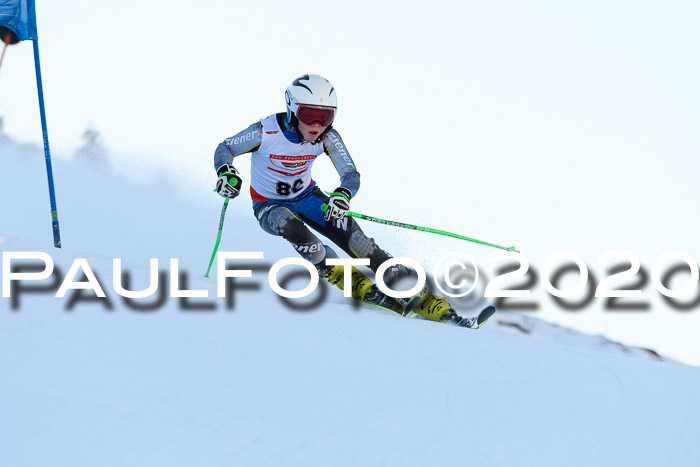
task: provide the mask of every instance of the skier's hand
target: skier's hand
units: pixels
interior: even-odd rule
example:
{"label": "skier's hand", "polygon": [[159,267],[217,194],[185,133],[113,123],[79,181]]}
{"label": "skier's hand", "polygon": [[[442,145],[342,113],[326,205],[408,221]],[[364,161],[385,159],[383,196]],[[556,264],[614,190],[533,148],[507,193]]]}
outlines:
{"label": "skier's hand", "polygon": [[215,190],[220,196],[232,199],[239,195],[242,182],[237,170],[232,165],[224,164],[216,171],[219,178],[217,181]]}
{"label": "skier's hand", "polygon": [[349,203],[351,196],[351,191],[343,186],[339,187],[331,194],[325,210],[325,220],[328,221],[332,219],[340,219],[348,213],[349,209]]}

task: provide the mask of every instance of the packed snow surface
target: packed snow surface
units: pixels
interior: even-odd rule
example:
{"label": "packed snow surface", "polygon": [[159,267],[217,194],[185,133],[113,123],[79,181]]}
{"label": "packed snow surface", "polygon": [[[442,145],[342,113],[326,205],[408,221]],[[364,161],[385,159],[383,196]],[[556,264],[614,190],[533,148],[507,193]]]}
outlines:
{"label": "packed snow surface", "polygon": [[[700,373],[694,367],[646,358],[654,355],[544,323],[534,317],[501,311],[479,331],[402,317],[366,306],[356,306],[330,286],[321,305],[295,308],[283,302],[266,284],[270,263],[295,254],[286,243],[261,232],[245,198],[229,205],[221,251],[263,251],[265,260],[231,263],[254,266],[253,278],[237,279],[227,298],[216,298],[216,274],[203,278],[216,235],[221,203],[217,195],[196,196],[167,176],[155,173],[148,184],[125,180],[117,171],[81,167],[66,161],[55,165],[56,177],[61,180],[59,206],[64,249],[52,248],[43,162],[6,142],[3,151],[0,251],[47,251],[55,262],[55,275],[0,300],[0,466],[357,465],[479,465],[483,466],[696,465],[700,462]],[[148,258],[158,258],[163,280],[158,292],[169,291],[169,258],[179,258],[180,289],[207,290],[208,298],[158,300],[159,296],[127,302],[114,292],[112,276],[113,258],[121,258],[134,290],[148,287]],[[85,258],[108,297],[97,300],[91,290],[69,291],[63,299],[53,296],[76,258]],[[377,226],[365,228],[389,249],[391,237]]]}

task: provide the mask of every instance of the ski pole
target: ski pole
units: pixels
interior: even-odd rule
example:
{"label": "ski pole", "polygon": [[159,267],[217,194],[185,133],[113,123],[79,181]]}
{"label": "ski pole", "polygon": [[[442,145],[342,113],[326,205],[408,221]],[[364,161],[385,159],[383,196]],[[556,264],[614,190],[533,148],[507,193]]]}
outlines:
{"label": "ski pole", "polygon": [[217,237],[213,252],[210,260],[208,268],[206,274],[202,277],[209,278],[209,274],[215,258],[221,239],[224,222],[225,215],[226,211],[230,198],[226,198],[222,207]]}
{"label": "ski pole", "polygon": [[350,211],[347,216],[358,218],[382,224],[414,230],[427,232],[464,240],[479,244],[512,252],[520,252],[514,246],[506,247],[468,237],[462,235],[456,234],[441,230],[418,226],[410,224],[382,219]]}

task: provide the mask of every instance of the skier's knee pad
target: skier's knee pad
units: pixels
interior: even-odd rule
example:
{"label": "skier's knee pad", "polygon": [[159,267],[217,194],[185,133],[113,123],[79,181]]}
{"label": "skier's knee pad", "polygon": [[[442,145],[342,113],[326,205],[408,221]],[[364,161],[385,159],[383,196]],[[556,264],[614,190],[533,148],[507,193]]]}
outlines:
{"label": "skier's knee pad", "polygon": [[268,209],[264,209],[258,213],[258,221],[265,232],[277,236],[281,236],[285,237],[297,233],[306,228],[303,223],[291,210],[286,207],[277,205]]}
{"label": "skier's knee pad", "polygon": [[375,251],[376,245],[373,239],[366,236],[360,229],[356,229],[351,234],[349,240],[349,247],[359,258],[369,258]]}
{"label": "skier's knee pad", "polygon": [[369,267],[374,271],[384,262],[392,257],[390,254],[378,246],[373,239],[366,236],[359,228],[353,230],[349,239],[349,246],[351,251],[359,258],[370,258],[370,263]]}
{"label": "skier's knee pad", "polygon": [[[366,236],[361,229],[357,228],[352,231],[350,236],[349,243],[350,248],[358,257],[370,259],[370,268],[375,271],[383,263],[392,257],[390,254],[378,246],[373,239]],[[389,285],[394,284],[400,280],[411,275],[413,270],[401,264],[397,264],[386,270],[384,277],[385,283]]]}

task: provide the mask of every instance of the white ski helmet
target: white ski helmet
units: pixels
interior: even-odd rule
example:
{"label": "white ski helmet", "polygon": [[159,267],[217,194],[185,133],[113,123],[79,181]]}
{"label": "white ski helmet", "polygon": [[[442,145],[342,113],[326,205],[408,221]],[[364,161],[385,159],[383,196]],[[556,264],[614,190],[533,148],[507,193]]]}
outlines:
{"label": "white ski helmet", "polygon": [[[332,116],[337,108],[337,100],[336,93],[332,84],[326,79],[319,75],[311,74],[306,74],[295,79],[288,87],[285,93],[288,121],[291,121],[292,116],[298,117],[299,105],[333,109]],[[332,117],[331,120],[328,124],[332,123]]]}

